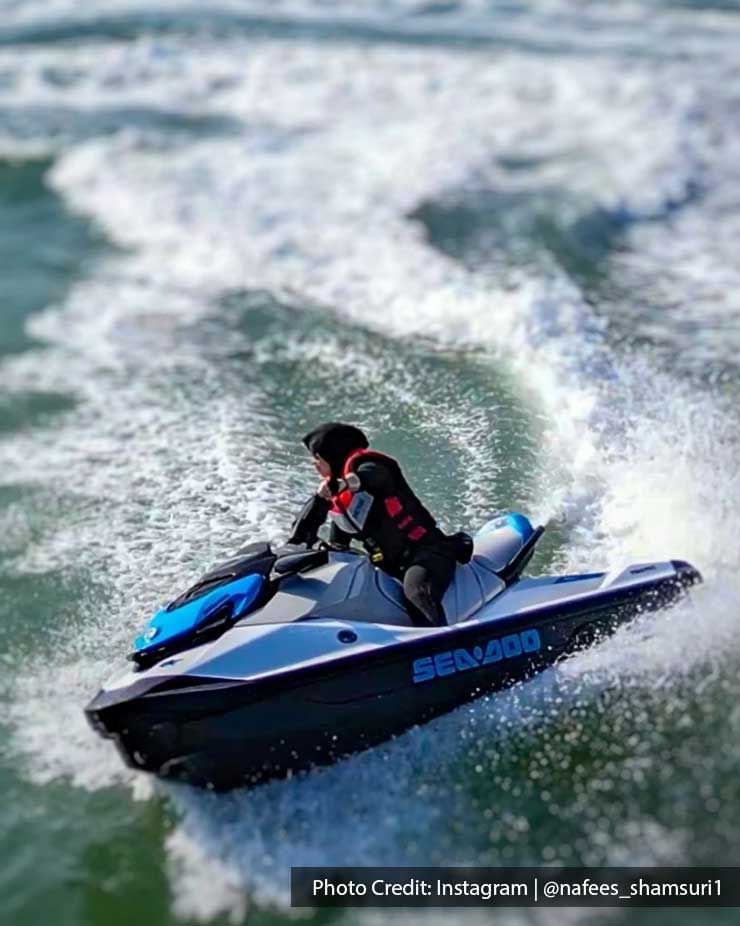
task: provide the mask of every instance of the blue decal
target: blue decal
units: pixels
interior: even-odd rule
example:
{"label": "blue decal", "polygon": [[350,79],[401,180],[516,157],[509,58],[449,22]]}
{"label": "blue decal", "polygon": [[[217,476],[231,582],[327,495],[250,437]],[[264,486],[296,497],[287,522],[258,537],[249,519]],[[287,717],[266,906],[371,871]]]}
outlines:
{"label": "blue decal", "polygon": [[483,660],[483,665],[487,665],[499,661],[503,658],[503,652],[501,644],[498,639],[493,639],[488,642]]}
{"label": "blue decal", "polygon": [[158,647],[191,633],[225,606],[231,605],[230,619],[235,620],[244,614],[255,602],[261,590],[264,579],[262,575],[252,574],[218,587],[208,594],[185,604],[171,611],[164,609],[156,613],[150,620],[145,630],[134,642],[134,649],[139,652]]}
{"label": "blue decal", "polygon": [[413,665],[414,675],[414,683],[430,680],[435,677],[435,670],[433,661],[431,657],[423,657],[414,661]]}
{"label": "blue decal", "polygon": [[476,647],[477,653],[475,652],[471,655],[466,649],[457,649],[453,652],[456,671],[464,671],[468,669],[476,668],[480,665],[481,655],[478,655],[480,648]]}
{"label": "blue decal", "polygon": [[537,652],[541,647],[541,642],[539,632],[535,629],[529,629],[520,633],[520,637],[522,649],[525,653]]}
{"label": "blue decal", "polygon": [[501,642],[505,658],[513,658],[522,654],[522,646],[518,634],[512,634],[502,638]]}
{"label": "blue decal", "polygon": [[434,657],[434,665],[435,671],[438,676],[444,676],[454,674],[457,670],[455,666],[453,656],[451,652],[444,652]]}
{"label": "blue decal", "polygon": [[471,650],[459,647],[453,651],[446,651],[414,660],[412,667],[414,684],[482,667],[504,659],[510,659],[526,654],[538,652],[542,645],[539,633],[534,627],[521,632],[490,639],[485,646],[485,651],[479,644]]}

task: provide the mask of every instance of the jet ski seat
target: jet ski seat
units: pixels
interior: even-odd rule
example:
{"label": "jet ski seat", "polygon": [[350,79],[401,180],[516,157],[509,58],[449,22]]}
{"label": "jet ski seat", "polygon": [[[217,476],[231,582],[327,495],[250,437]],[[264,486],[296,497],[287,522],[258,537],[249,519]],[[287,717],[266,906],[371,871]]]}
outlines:
{"label": "jet ski seat", "polygon": [[442,599],[442,604],[448,625],[456,624],[472,616],[506,587],[506,583],[500,578],[493,568],[493,564],[483,556],[474,554],[470,562],[464,565],[458,564],[451,582]]}
{"label": "jet ski seat", "polygon": [[354,553],[332,552],[327,564],[305,573],[290,575],[283,580],[278,591],[264,606],[241,620],[240,624],[288,623],[296,621],[321,618],[391,624],[399,626],[411,626],[412,622],[403,602],[402,588],[399,582],[376,569],[366,556]]}
{"label": "jet ski seat", "polygon": [[[281,623],[320,618],[380,623],[402,626],[414,626],[406,607],[401,582],[376,568],[363,555],[336,553],[330,556],[329,563],[307,573],[289,576],[281,583],[280,590],[260,609],[242,619],[243,624]],[[506,587],[483,557],[474,556],[469,564],[457,566],[454,577],[443,599],[443,606],[449,625],[467,619]]]}
{"label": "jet ski seat", "polygon": [[[261,608],[239,621],[247,624],[281,623],[322,618],[379,623],[400,626],[414,626],[405,605],[402,586],[399,581],[374,567],[366,556],[351,552],[331,552],[326,563],[307,572],[287,575],[273,597]],[[523,565],[539,535],[521,515],[509,515],[490,522],[476,534],[472,559],[467,565],[458,564],[442,602],[448,625],[452,625],[468,619],[506,588],[508,574],[513,569],[518,575],[519,563]]]}
{"label": "jet ski seat", "polygon": [[508,514],[490,521],[481,527],[474,537],[473,556],[469,564],[457,566],[455,574],[441,602],[449,625],[468,619],[504,589],[509,579],[518,575],[532,554],[535,545],[542,532],[542,528],[534,529],[526,517],[518,514]]}

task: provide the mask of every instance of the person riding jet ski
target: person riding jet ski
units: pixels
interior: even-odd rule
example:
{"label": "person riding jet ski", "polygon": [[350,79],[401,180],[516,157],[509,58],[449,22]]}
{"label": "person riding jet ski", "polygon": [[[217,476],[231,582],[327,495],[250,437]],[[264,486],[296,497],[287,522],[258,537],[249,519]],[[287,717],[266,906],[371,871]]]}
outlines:
{"label": "person riding jet ski", "polygon": [[361,541],[375,566],[401,580],[410,614],[419,624],[437,626],[446,624],[441,601],[455,570],[456,562],[468,562],[472,553],[472,539],[466,534],[447,536],[438,528],[434,518],[410,488],[397,461],[388,455],[369,448],[368,439],[360,429],[348,424],[329,422],[314,429],[303,438],[303,442],[314,458],[315,466],[322,479],[317,492],[307,502],[293,525],[288,543],[314,545],[319,528],[329,515],[331,521],[330,544],[336,547],[348,547],[353,538]]}

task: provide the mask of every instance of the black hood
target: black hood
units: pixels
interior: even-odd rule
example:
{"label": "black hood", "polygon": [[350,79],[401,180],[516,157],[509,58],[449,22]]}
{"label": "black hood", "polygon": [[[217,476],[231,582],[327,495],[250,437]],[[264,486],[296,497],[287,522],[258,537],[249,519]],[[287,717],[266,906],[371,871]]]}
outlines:
{"label": "black hood", "polygon": [[343,465],[348,456],[355,450],[367,448],[369,443],[365,434],[359,429],[351,425],[335,422],[329,422],[320,425],[308,433],[303,439],[304,444],[312,454],[318,454],[330,464],[333,476],[338,479],[342,474]]}

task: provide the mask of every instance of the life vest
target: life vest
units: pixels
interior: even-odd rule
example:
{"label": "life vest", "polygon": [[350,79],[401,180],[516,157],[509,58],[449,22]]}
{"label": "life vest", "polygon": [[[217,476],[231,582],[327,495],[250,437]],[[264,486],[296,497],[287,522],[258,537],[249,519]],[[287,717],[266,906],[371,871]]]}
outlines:
{"label": "life vest", "polygon": [[[402,561],[409,550],[425,538],[430,539],[439,533],[434,519],[409,487],[396,460],[378,451],[367,449],[359,449],[350,454],[344,464],[342,475],[345,486],[333,496],[330,516],[340,530],[361,540],[368,548],[375,562],[385,561],[388,565]],[[391,494],[378,498],[360,486],[351,487],[358,466],[367,461],[376,461],[384,464],[392,472],[394,488]]]}

